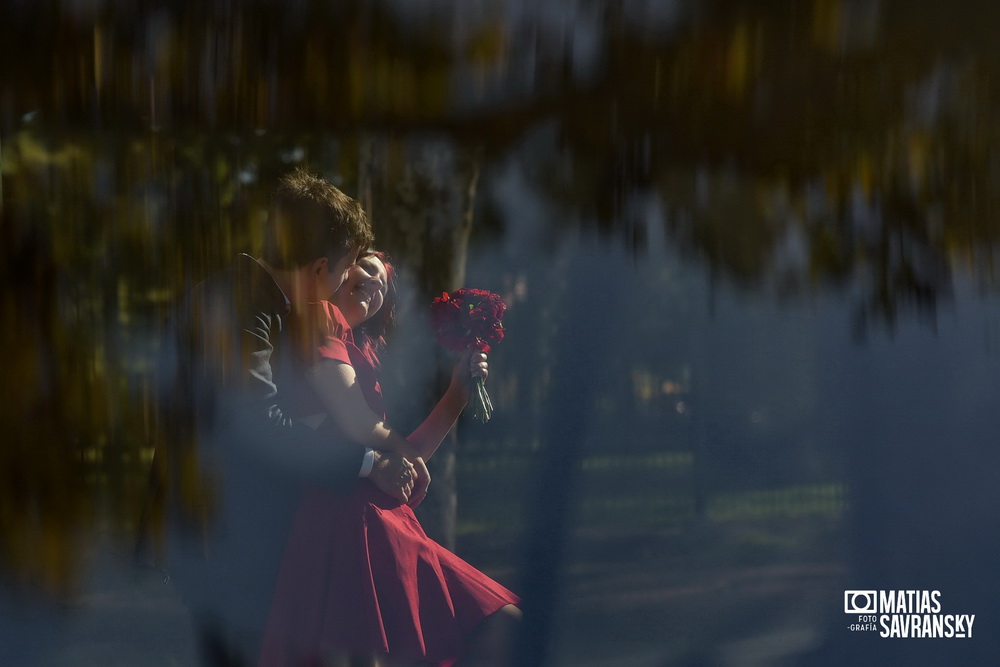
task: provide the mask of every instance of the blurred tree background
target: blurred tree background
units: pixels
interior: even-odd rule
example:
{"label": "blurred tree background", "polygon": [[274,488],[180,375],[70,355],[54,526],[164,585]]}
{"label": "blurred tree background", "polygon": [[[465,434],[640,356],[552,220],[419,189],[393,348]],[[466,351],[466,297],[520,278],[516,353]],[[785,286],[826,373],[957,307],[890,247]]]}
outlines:
{"label": "blurred tree background", "polygon": [[[366,203],[381,246],[398,258],[407,280],[402,322],[386,363],[386,392],[397,422],[413,425],[432,402],[447,363],[423,327],[424,306],[437,292],[465,285],[497,290],[509,300],[508,339],[493,356],[497,417],[486,427],[464,422],[434,464],[435,490],[424,517],[444,542],[525,593],[533,618],[530,662],[614,659],[624,649],[649,653],[635,664],[729,664],[709,649],[719,637],[754,636],[757,620],[838,612],[838,588],[885,587],[896,563],[878,539],[899,515],[873,509],[889,495],[916,499],[942,453],[924,458],[879,421],[895,404],[874,390],[851,403],[858,379],[838,366],[836,355],[860,345],[858,368],[918,321],[932,333],[959,286],[985,303],[994,297],[1000,185],[997,27],[1000,7],[988,2],[653,0],[274,2],[7,2],[0,4],[0,126],[3,300],[1,339],[8,354],[0,456],[0,556],[7,581],[64,597],[79,589],[94,539],[110,535],[127,545],[146,500],[148,465],[164,431],[155,408],[159,338],[172,303],[189,287],[255,246],[277,176],[300,165],[323,174]],[[995,333],[989,319],[974,349],[956,343],[962,368],[995,368]],[[796,635],[734,652],[784,658],[823,643]],[[700,615],[661,610],[692,604],[682,586],[699,593],[740,590]],[[996,462],[977,444],[960,456],[956,477]],[[913,469],[893,482],[857,470],[891,471],[902,456],[917,458]],[[988,410],[991,380],[968,381]],[[912,545],[919,550],[942,539],[930,530]],[[960,483],[951,478],[935,487],[946,497]],[[760,614],[758,582],[774,613]],[[975,496],[983,511],[997,503]]]}

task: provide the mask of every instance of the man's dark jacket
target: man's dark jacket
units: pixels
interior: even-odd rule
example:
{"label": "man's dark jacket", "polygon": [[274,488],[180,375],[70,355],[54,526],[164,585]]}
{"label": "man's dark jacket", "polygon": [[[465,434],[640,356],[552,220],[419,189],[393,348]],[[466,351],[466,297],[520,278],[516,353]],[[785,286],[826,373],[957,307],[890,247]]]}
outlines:
{"label": "man's dark jacket", "polygon": [[304,387],[292,332],[297,330],[288,300],[267,271],[249,255],[240,255],[228,270],[210,278],[192,291],[178,319],[177,385],[185,413],[193,415],[195,451],[201,472],[213,495],[201,521],[180,520],[177,525],[189,528],[171,541],[171,577],[194,611],[244,631],[255,632],[263,628],[286,537],[303,483],[308,480],[346,491],[356,484],[364,449],[358,444],[333,441],[329,431],[317,432],[290,416],[289,396]]}

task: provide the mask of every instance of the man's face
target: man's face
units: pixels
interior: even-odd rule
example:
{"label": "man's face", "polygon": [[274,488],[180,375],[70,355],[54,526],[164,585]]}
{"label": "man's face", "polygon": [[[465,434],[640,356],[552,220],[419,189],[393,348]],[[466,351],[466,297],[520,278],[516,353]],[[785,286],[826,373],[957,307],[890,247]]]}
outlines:
{"label": "man's face", "polygon": [[333,267],[329,268],[326,277],[326,284],[321,288],[325,291],[321,296],[322,299],[329,300],[346,279],[349,269],[357,260],[361,248],[353,247],[341,257]]}

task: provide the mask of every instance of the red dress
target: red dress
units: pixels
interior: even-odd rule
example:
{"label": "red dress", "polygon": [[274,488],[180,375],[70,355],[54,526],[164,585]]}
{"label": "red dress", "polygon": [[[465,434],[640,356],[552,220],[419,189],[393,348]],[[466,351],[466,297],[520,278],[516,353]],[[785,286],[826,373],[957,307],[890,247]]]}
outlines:
{"label": "red dress", "polygon": [[[384,494],[366,480],[360,480],[354,491],[345,496],[314,485],[307,487],[293,521],[271,607],[259,663],[260,667],[321,665],[325,656],[343,652],[360,655],[383,653],[393,658],[444,663],[460,657],[465,638],[481,621],[504,606],[520,602],[517,596],[426,536],[411,508]],[[349,328],[336,307],[324,302],[322,308],[330,334],[319,348],[320,356],[352,364],[369,406],[377,415],[385,413],[375,368],[354,344]]]}

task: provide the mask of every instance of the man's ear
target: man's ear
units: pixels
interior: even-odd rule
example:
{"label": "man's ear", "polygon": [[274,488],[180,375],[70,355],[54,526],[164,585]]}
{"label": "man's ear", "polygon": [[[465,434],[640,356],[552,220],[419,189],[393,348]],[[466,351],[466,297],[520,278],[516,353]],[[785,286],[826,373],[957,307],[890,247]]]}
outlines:
{"label": "man's ear", "polygon": [[315,260],[310,267],[311,272],[315,275],[320,275],[324,270],[328,270],[328,258],[322,257]]}

